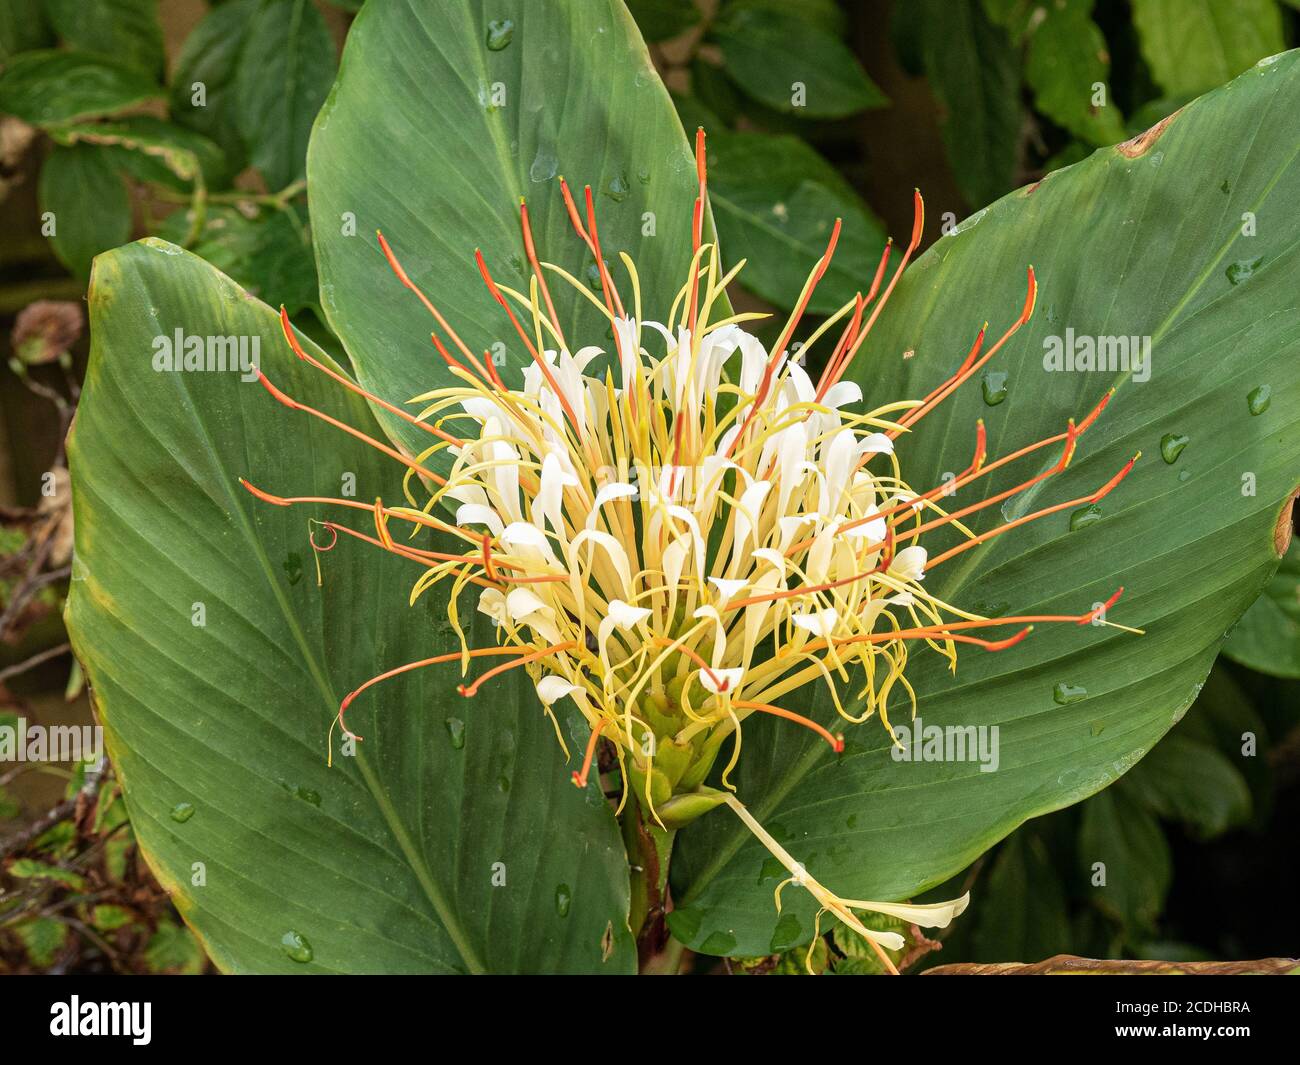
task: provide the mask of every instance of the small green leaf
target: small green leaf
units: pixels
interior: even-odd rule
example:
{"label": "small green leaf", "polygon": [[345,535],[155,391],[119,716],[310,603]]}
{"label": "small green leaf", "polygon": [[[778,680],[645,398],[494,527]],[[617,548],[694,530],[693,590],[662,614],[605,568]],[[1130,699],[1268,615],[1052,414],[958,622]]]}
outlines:
{"label": "small green leaf", "polygon": [[1171,859],[1164,832],[1151,813],[1117,786],[1097,794],[1084,804],[1078,839],[1079,872],[1094,904],[1105,913],[1120,921],[1131,934],[1150,929],[1162,910],[1172,877]]}
{"label": "small green leaf", "polygon": [[236,75],[237,126],[250,151],[250,160],[273,190],[284,187],[304,177],[307,144],[313,122],[331,87],[337,64],[334,44],[322,15],[309,0],[268,0],[249,24]]}
{"label": "small green leaf", "polygon": [[728,7],[712,33],[721,48],[729,75],[754,98],[778,111],[814,118],[838,118],[888,103],[883,93],[867,76],[855,56],[835,34],[798,13],[763,3],[738,3]]}
{"label": "small green leaf", "polygon": [[1094,0],[1067,0],[1043,6],[1044,16],[1034,29],[1028,45],[1025,78],[1034,91],[1037,108],[1060,126],[1091,144],[1099,146],[1121,140],[1124,135],[1123,117],[1112,102],[1107,81],[1110,64],[1105,38],[1091,16]]}
{"label": "small green leaf", "polygon": [[202,949],[189,929],[178,925],[169,920],[162,920],[145,948],[145,963],[152,973],[170,973],[184,975],[196,975],[202,972],[206,958]]}
{"label": "small green leaf", "polygon": [[1281,52],[1285,47],[1280,12],[1274,0],[1133,0],[1133,17],[1143,53],[1156,80],[1166,92],[1173,95],[1202,93],[1226,82],[1262,58]]}
{"label": "small green leaf", "polygon": [[157,0],[92,0],[44,0],[46,12],[53,26],[66,43],[89,52],[104,54],[156,78],[162,76],[164,63],[163,35],[158,17]]}
{"label": "small green leaf", "polygon": [[809,304],[812,313],[825,314],[836,310],[869,283],[886,241],[882,225],[832,166],[799,138],[787,135],[740,133],[715,135],[710,138],[710,195],[721,242],[731,263],[749,259],[741,278],[744,286],[783,309],[793,308],[811,269],[825,251],[834,219],[843,218],[842,234],[829,270]]}
{"label": "small green leaf", "polygon": [[67,925],[52,918],[44,917],[36,917],[11,927],[12,931],[22,943],[30,963],[37,968],[47,968],[52,964],[67,940],[69,932]]}
{"label": "small green leaf", "polygon": [[1300,538],[1293,541],[1281,565],[1258,600],[1254,603],[1231,632],[1224,648],[1224,654],[1232,660],[1269,675],[1293,679],[1300,678]]}
{"label": "small green leaf", "polygon": [[102,932],[115,931],[133,922],[134,918],[130,911],[121,906],[110,904],[100,904],[93,907],[91,918],[91,922],[96,929]]}
{"label": "small green leaf", "polygon": [[30,858],[20,858],[12,862],[6,871],[11,876],[24,879],[41,879],[57,881],[78,891],[85,890],[85,879],[73,871]]}
{"label": "small green leaf", "polygon": [[126,242],[131,234],[131,213],[128,193],[113,164],[112,157],[106,148],[94,145],[77,145],[72,147],[56,147],[45,162],[40,175],[39,198],[42,212],[51,216],[45,221],[52,229],[49,240],[58,258],[79,277],[88,277],[92,258],[101,252]]}
{"label": "small green leaf", "polygon": [[162,95],[162,89],[148,77],[132,67],[103,57],[73,51],[43,50],[20,54],[8,63],[0,80],[0,112],[10,113],[32,124],[45,127],[101,115],[110,115]]}
{"label": "small green leaf", "polygon": [[247,151],[240,135],[236,102],[236,80],[239,61],[249,29],[262,0],[232,0],[211,10],[186,39],[175,65],[169,92],[169,110],[174,121],[209,138],[220,146],[235,167],[244,160]]}

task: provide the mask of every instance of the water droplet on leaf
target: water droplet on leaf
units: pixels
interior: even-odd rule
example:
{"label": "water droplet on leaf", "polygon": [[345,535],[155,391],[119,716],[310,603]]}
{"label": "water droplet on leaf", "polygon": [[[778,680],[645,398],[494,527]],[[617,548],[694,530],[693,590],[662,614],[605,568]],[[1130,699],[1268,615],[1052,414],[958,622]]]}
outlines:
{"label": "water droplet on leaf", "polygon": [[1231,264],[1226,268],[1225,273],[1231,284],[1236,285],[1248,280],[1262,261],[1262,257],[1251,260],[1240,260]]}
{"label": "water droplet on leaf", "polygon": [[529,170],[530,180],[534,182],[544,182],[555,178],[558,171],[558,159],[553,149],[546,146],[539,146]]}
{"label": "water droplet on leaf", "polygon": [[1068,705],[1086,699],[1088,695],[1087,689],[1083,686],[1070,684],[1065,682],[1059,682],[1054,686],[1053,693],[1054,701],[1059,705]]}
{"label": "water droplet on leaf", "polygon": [[511,44],[515,26],[513,20],[507,19],[489,21],[487,28],[486,43],[489,50],[496,51],[502,51]]}
{"label": "water droplet on leaf", "polygon": [[1007,385],[1008,373],[1000,371],[989,371],[982,377],[982,389],[984,401],[988,406],[996,406],[1005,400],[1008,392]]}
{"label": "water droplet on leaf", "polygon": [[616,202],[621,202],[626,199],[630,191],[630,187],[625,173],[621,171],[612,177],[606,187],[606,194]]}
{"label": "water droplet on leaf", "polygon": [[1163,459],[1168,465],[1175,463],[1189,442],[1189,437],[1181,434],[1166,434],[1161,438],[1160,448]]}
{"label": "water droplet on leaf", "polygon": [[1249,393],[1247,400],[1249,412],[1253,416],[1261,415],[1268,410],[1271,403],[1271,386],[1265,384],[1256,388]]}
{"label": "water droplet on leaf", "polygon": [[1070,531],[1074,532],[1082,529],[1101,520],[1103,515],[1102,508],[1097,504],[1090,504],[1071,513],[1070,521]]}
{"label": "water droplet on leaf", "polygon": [[314,956],[312,948],[309,942],[301,933],[291,930],[284,934],[281,940],[281,948],[288,958],[296,962],[305,963],[312,961]]}
{"label": "water droplet on leaf", "polygon": [[453,717],[448,717],[445,722],[446,729],[449,735],[451,744],[454,749],[463,749],[465,744],[465,722],[459,718]]}
{"label": "water droplet on leaf", "polygon": [[571,890],[568,884],[561,883],[556,889],[555,896],[555,904],[557,913],[561,917],[567,917],[571,907]]}
{"label": "water droplet on leaf", "polygon": [[179,823],[185,823],[195,814],[195,807],[190,802],[180,802],[173,807],[170,812],[171,819]]}

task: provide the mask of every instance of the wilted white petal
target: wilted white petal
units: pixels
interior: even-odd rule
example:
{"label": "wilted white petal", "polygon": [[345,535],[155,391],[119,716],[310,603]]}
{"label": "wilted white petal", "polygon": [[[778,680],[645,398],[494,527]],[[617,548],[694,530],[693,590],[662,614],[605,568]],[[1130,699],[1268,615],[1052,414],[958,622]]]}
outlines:
{"label": "wilted white petal", "polygon": [[970,898],[970,892],[958,898],[945,902],[929,904],[883,903],[860,900],[844,900],[846,904],[855,909],[864,909],[896,917],[906,922],[924,927],[944,928],[967,908]]}

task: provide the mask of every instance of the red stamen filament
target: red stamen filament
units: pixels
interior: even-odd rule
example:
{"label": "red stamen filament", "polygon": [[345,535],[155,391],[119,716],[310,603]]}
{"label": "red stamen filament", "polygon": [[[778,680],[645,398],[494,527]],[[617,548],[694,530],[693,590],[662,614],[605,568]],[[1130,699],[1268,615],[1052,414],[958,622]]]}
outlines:
{"label": "red stamen filament", "polygon": [[572,777],[574,784],[580,788],[586,788],[588,775],[593,761],[597,745],[602,731],[610,720],[602,717],[592,729],[586,748],[581,770],[573,772]]}
{"label": "red stamen filament", "polygon": [[523,656],[512,662],[496,667],[484,674],[468,686],[461,684],[457,689],[462,696],[469,697],[474,696],[481,685],[493,677],[513,668],[533,662],[545,657],[573,649],[576,645],[576,641],[565,641],[542,649]]}
{"label": "red stamen filament", "polygon": [[[344,722],[344,714],[356,698],[367,689],[387,679],[427,666],[462,660],[465,652],[452,652],[413,662],[391,669],[368,680],[350,693],[343,699],[337,717],[339,724],[347,733],[360,741],[363,737],[349,731]],[[500,647],[471,649],[467,654],[472,657],[519,654],[523,653],[521,649]]]}
{"label": "red stamen filament", "polygon": [[263,372],[259,371],[258,379],[277,401],[291,409],[305,412],[349,434],[442,486],[448,484],[445,479],[372,437],[318,410],[293,399],[270,382]]}
{"label": "red stamen filament", "polygon": [[520,204],[521,226],[526,255],[540,288],[551,321],[554,326],[561,346],[567,348],[567,343],[564,338],[558,316],[538,258],[528,212],[525,201],[521,197]]}
{"label": "red stamen filament", "polygon": [[834,735],[815,721],[794,712],[773,705],[742,700],[735,700],[732,705],[737,708],[749,709],[777,716],[801,725],[815,732],[827,741],[836,753],[841,753],[844,748],[844,741],[842,735]]}
{"label": "red stamen filament", "polygon": [[535,363],[541,370],[549,386],[561,405],[569,421],[578,440],[582,440],[579,421],[570,404],[566,395],[559,385],[546,361],[541,355],[524,329],[507,301],[496,285],[490,274],[480,249],[475,249],[475,256],[481,274],[491,294],[506,313],[528,350]]}
{"label": "red stamen filament", "polygon": [[467,442],[419,419],[409,413],[369,392],[341,374],[336,372],[307,353],[301,346],[296,337],[286,309],[282,306],[280,312],[282,330],[292,349],[299,357],[349,390],[363,397],[409,423],[430,433],[450,444],[458,446],[465,446]]}
{"label": "red stamen filament", "polygon": [[928,561],[926,569],[931,569],[954,556],[1021,525],[1062,510],[1086,504],[1095,504],[1112,491],[1130,472],[1141,453],[1139,452],[1109,481],[1096,492],[1089,496],[1080,497],[1042,509],[1000,526],[973,538]]}

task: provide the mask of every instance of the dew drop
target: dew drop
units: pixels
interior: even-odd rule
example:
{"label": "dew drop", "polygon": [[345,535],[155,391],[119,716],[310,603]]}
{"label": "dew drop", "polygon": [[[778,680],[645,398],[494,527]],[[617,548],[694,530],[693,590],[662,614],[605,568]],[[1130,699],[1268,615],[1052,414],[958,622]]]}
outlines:
{"label": "dew drop", "polygon": [[1189,442],[1189,438],[1182,434],[1166,434],[1161,438],[1160,447],[1161,454],[1166,464],[1174,464],[1177,460]]}
{"label": "dew drop", "polygon": [[188,802],[181,802],[174,805],[170,812],[170,816],[172,820],[178,823],[184,823],[191,819],[195,812],[195,806]]}
{"label": "dew drop", "polygon": [[450,717],[445,720],[445,725],[453,748],[459,750],[464,748],[465,744],[465,724],[463,720],[455,717]]}
{"label": "dew drop", "polygon": [[511,783],[510,779],[507,775],[503,774],[497,779],[497,788],[502,793],[508,793],[511,787]]}
{"label": "dew drop", "polygon": [[1251,391],[1247,398],[1248,409],[1252,416],[1257,416],[1266,412],[1271,404],[1271,386],[1264,384]]}
{"label": "dew drop", "polygon": [[982,390],[984,402],[990,406],[996,406],[1005,400],[1008,392],[1007,385],[1008,373],[1000,371],[989,371],[984,374],[982,380]]}
{"label": "dew drop", "polygon": [[1249,279],[1262,261],[1262,257],[1251,260],[1240,260],[1231,264],[1226,268],[1225,273],[1231,284],[1237,285]]}
{"label": "dew drop", "polygon": [[595,292],[602,292],[603,288],[601,278],[601,272],[595,263],[593,262],[586,266],[585,275],[588,286]]}
{"label": "dew drop", "polygon": [[491,20],[487,25],[486,44],[488,49],[492,51],[501,51],[509,46],[513,38],[515,25],[512,19]]}
{"label": "dew drop", "polygon": [[571,895],[571,890],[568,884],[562,883],[556,888],[555,895],[555,904],[557,913],[561,917],[567,917],[570,911],[572,898]]}
{"label": "dew drop", "polygon": [[303,568],[301,556],[294,552],[290,552],[286,557],[283,563],[283,568],[288,581],[291,586],[298,584],[302,577],[303,573]]}
{"label": "dew drop", "polygon": [[1097,721],[1092,723],[1090,728],[1091,734],[1094,738],[1102,734],[1106,727],[1104,722]]}
{"label": "dew drop", "polygon": [[649,170],[645,168],[643,168],[637,171],[637,178],[641,185],[649,185],[651,181],[651,174]]}
{"label": "dew drop", "polygon": [[625,173],[621,171],[611,178],[606,187],[605,191],[608,196],[616,202],[621,202],[626,199],[630,191],[630,186]]}
{"label": "dew drop", "polygon": [[290,929],[281,938],[281,948],[285,955],[295,962],[304,963],[312,961],[314,956],[312,947],[307,939],[299,932]]}
{"label": "dew drop", "polygon": [[1190,479],[1192,475],[1191,471],[1187,469],[1182,469],[1177,476],[1180,483],[1184,483]]}
{"label": "dew drop", "polygon": [[554,150],[546,146],[539,146],[529,170],[530,180],[536,183],[548,181],[554,178],[558,171],[558,159]]}
{"label": "dew drop", "polygon": [[1054,686],[1053,693],[1054,701],[1059,705],[1068,705],[1086,699],[1088,695],[1087,689],[1083,686],[1070,684],[1065,682],[1059,682]]}
{"label": "dew drop", "polygon": [[1101,520],[1103,513],[1099,504],[1090,504],[1071,513],[1070,521],[1070,531],[1074,532],[1087,527]]}

